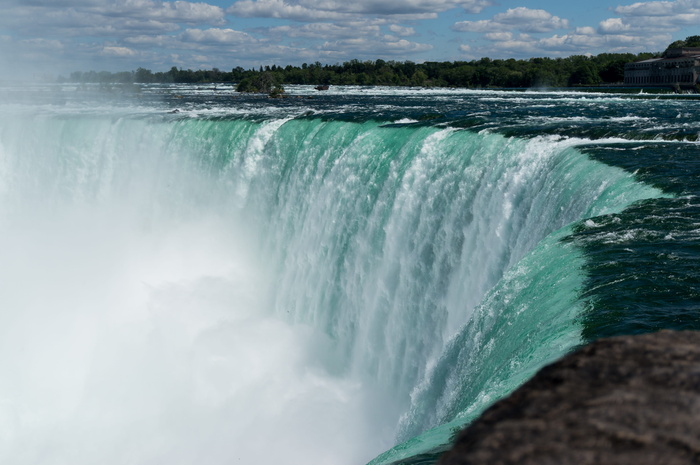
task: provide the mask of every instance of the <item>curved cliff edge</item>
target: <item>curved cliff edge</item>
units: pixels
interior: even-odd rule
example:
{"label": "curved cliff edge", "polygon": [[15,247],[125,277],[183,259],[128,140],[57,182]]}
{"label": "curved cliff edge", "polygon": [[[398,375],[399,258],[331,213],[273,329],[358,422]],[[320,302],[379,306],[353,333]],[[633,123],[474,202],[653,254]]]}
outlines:
{"label": "curved cliff edge", "polygon": [[529,381],[506,398],[496,403],[459,434],[453,447],[440,458],[438,465],[493,464],[595,464],[666,465],[700,463],[700,332],[686,331],[662,331],[654,334],[615,337],[596,341],[543,368]]}

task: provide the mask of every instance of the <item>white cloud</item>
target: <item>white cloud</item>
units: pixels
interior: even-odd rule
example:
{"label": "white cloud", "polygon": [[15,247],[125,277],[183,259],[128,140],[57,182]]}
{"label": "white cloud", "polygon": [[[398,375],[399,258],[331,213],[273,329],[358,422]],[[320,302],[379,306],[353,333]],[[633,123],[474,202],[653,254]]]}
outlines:
{"label": "white cloud", "polygon": [[[415,35],[414,29],[393,24],[387,25],[385,21],[380,19],[365,21],[344,21],[336,23],[324,22],[280,26],[272,28],[258,29],[260,33],[266,35],[268,44],[287,39],[310,39],[303,44],[309,55],[315,60],[322,58],[338,61],[364,57],[371,58],[406,59],[411,55],[431,50],[433,46],[428,44],[409,41],[401,36]],[[384,28],[392,34],[386,34]],[[323,42],[315,42],[319,39]]]}
{"label": "white cloud", "polygon": [[413,42],[408,41],[404,39],[400,39],[395,41],[387,42],[382,50],[384,54],[393,54],[414,53],[428,51],[433,49],[433,46],[429,44],[424,44]]}
{"label": "white cloud", "polygon": [[512,40],[513,34],[510,32],[495,32],[491,33],[485,33],[484,37],[492,41],[508,41]]}
{"label": "white cloud", "polygon": [[531,9],[524,7],[520,7],[512,9],[508,9],[505,13],[501,13],[494,16],[493,20],[497,23],[514,27],[524,32],[545,32],[568,27],[568,21],[553,15],[542,9]]}
{"label": "white cloud", "polygon": [[[149,5],[145,10],[157,18],[167,19],[179,22],[211,24],[222,24],[224,12],[222,8],[204,3],[192,3],[184,1],[177,1],[173,3],[163,3],[155,7]],[[152,4],[155,2],[147,2]]]}
{"label": "white cloud", "polygon": [[611,29],[612,34],[622,30],[627,31],[637,31],[642,37],[649,32],[670,31],[675,31],[687,26],[697,26],[700,22],[700,0],[677,0],[675,1],[661,1],[639,2],[628,5],[615,7],[614,12],[622,17],[608,19],[601,22],[599,28],[602,33],[608,33],[612,21],[616,21],[616,28]]}
{"label": "white cloud", "polygon": [[180,23],[201,24],[222,24],[224,20],[224,12],[222,8],[205,3],[195,3],[184,1],[167,2],[150,0],[123,0],[111,1],[105,0],[99,3],[94,2],[79,9],[86,12],[106,17],[126,17],[143,20],[148,19]]}
{"label": "white cloud", "polygon": [[65,47],[63,43],[59,40],[55,40],[39,38],[23,40],[20,43],[27,47],[37,51],[41,50],[51,52],[57,52],[62,51]]}
{"label": "white cloud", "polygon": [[39,34],[50,32],[67,36],[103,35],[124,36],[137,31],[145,34],[150,33],[171,32],[179,29],[181,24],[197,24],[220,25],[225,24],[225,16],[222,8],[204,3],[193,3],[184,1],[168,2],[149,0],[122,0],[116,1],[101,0],[89,2],[78,2],[69,8],[58,7],[48,2],[35,2],[12,7],[0,6],[0,27],[5,26],[27,34]]}
{"label": "white cloud", "polygon": [[172,44],[173,37],[168,35],[139,35],[135,36],[124,38],[124,43],[137,47],[161,47],[166,46]]}
{"label": "white cloud", "polygon": [[327,40],[331,40],[337,38],[342,38],[373,35],[378,35],[380,32],[380,26],[366,23],[351,24],[315,23],[311,23],[298,26],[281,26],[262,30],[265,34],[272,37],[281,36],[295,38],[301,37]]}
{"label": "white cloud", "polygon": [[[639,2],[628,5],[619,6],[613,10],[617,16],[602,19],[595,27],[585,25],[570,29],[569,21],[555,16],[544,10],[529,9],[524,7],[512,8],[495,15],[490,19],[458,22],[452,26],[455,31],[479,34],[482,41],[491,42],[478,49],[485,56],[510,56],[517,57],[540,56],[567,56],[572,54],[619,53],[627,52],[634,53],[663,50],[667,44],[673,40],[672,33],[687,27],[700,25],[700,0],[661,1]],[[560,33],[542,37],[543,33],[560,31]]]}
{"label": "white cloud", "polygon": [[389,26],[389,30],[394,33],[400,36],[408,36],[415,35],[415,31],[414,28],[401,26],[393,24]]}
{"label": "white cloud", "polygon": [[134,56],[138,53],[131,49],[126,47],[110,46],[105,46],[102,50],[103,55],[111,56],[126,57]]}
{"label": "white cloud", "polygon": [[615,13],[627,16],[664,16],[672,14],[676,6],[683,4],[684,7],[691,6],[687,4],[695,2],[683,2],[661,1],[653,1],[651,2],[640,2],[625,6],[619,6],[614,9]]}
{"label": "white cloud", "polygon": [[[170,55],[174,55],[183,50],[192,50],[195,46],[206,47],[213,43],[224,44],[235,39],[231,33],[222,33],[223,29],[216,29],[211,32],[190,33],[191,44],[184,43],[175,35],[186,25],[193,29],[195,25],[218,26],[226,24],[224,8],[203,2],[148,0],[0,0],[0,32],[8,31],[16,41],[16,55],[31,64],[40,62],[53,63],[55,67],[91,68],[101,66],[110,69],[128,62],[113,58],[128,59],[135,65],[146,65],[167,62]],[[45,51],[51,42],[40,43],[40,39],[47,41],[60,39],[62,48],[55,48],[51,54]]]}
{"label": "white cloud", "polygon": [[621,18],[610,18],[600,22],[599,27],[599,32],[603,34],[616,34],[627,31],[631,29],[630,25],[623,22]]}
{"label": "white cloud", "polygon": [[327,11],[323,9],[310,9],[298,4],[288,4],[281,0],[242,0],[234,3],[226,12],[237,16],[246,17],[282,18],[303,21],[339,20],[343,19],[344,15],[331,11]]}
{"label": "white cloud", "polygon": [[489,33],[516,30],[524,32],[535,33],[549,32],[554,30],[568,28],[568,21],[553,15],[544,10],[538,9],[531,9],[524,7],[517,7],[495,15],[492,19],[488,20],[458,22],[453,25],[454,30],[465,32],[478,32]]}
{"label": "white cloud", "polygon": [[186,29],[180,36],[181,41],[213,44],[237,44],[254,42],[256,40],[246,33],[229,29],[210,28],[205,30],[197,29]]}
{"label": "white cloud", "polygon": [[[31,64],[62,60],[68,63],[87,63],[84,69],[130,66],[136,67],[177,66],[194,67],[207,64],[224,68],[230,65],[289,64],[319,61],[331,62],[349,59],[444,60],[475,54],[497,58],[570,55],[609,52],[634,52],[663,50],[674,38],[671,33],[700,24],[700,0],[639,1],[619,6],[593,23],[571,27],[571,21],[542,9],[522,7],[499,8],[496,0],[326,0],[232,0],[226,11],[208,0],[0,0],[0,35],[10,38],[0,44],[2,55],[22,58]],[[493,7],[493,13],[480,20],[456,22],[450,31],[438,31],[449,18],[471,19],[468,14],[483,12],[486,7]],[[252,20],[245,18],[275,18],[269,21]],[[587,8],[585,4],[573,8]]]}
{"label": "white cloud", "polygon": [[408,54],[423,52],[432,50],[433,46],[429,44],[423,44],[385,36],[376,38],[358,37],[326,42],[322,45],[321,49],[337,57],[347,59],[354,58],[358,56],[371,56],[375,58],[379,58],[383,57],[387,58],[400,57],[403,59]]}
{"label": "white cloud", "polygon": [[461,32],[479,32],[486,33],[490,31],[493,31],[496,25],[490,20],[481,20],[477,21],[463,21],[455,23],[452,27],[453,30]]}
{"label": "white cloud", "polygon": [[242,17],[254,17],[277,18],[311,22],[316,21],[357,19],[367,15],[391,18],[399,20],[415,20],[436,18],[438,13],[459,7],[470,13],[477,13],[494,3],[489,0],[388,0],[380,2],[373,0],[358,0],[351,2],[340,0],[241,0],[234,3],[227,11],[231,14]]}
{"label": "white cloud", "polygon": [[637,53],[647,49],[647,43],[666,43],[671,36],[665,35],[650,35],[646,37],[646,42],[642,43],[639,36],[628,34],[611,34],[607,35],[591,34],[591,28],[580,28],[571,33],[539,38],[524,34],[520,34],[517,38],[508,33],[501,33],[488,36],[493,40],[492,45],[483,49],[484,56],[503,56],[522,57],[549,56],[590,55],[595,51],[603,51],[613,53]]}
{"label": "white cloud", "polygon": [[596,35],[596,31],[593,27],[587,26],[583,27],[578,27],[575,29],[575,33],[581,35]]}

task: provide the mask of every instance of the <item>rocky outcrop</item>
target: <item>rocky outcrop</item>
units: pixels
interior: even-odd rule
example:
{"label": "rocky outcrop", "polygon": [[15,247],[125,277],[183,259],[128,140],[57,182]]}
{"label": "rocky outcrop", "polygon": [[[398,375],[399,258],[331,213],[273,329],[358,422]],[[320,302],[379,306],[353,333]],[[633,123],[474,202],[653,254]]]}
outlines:
{"label": "rocky outcrop", "polygon": [[700,463],[700,332],[682,332],[662,331],[654,334],[617,337],[597,341],[544,368],[532,379],[506,398],[496,403],[459,434],[452,449],[443,455],[438,463],[444,465],[486,464],[490,465],[567,464],[666,465]]}

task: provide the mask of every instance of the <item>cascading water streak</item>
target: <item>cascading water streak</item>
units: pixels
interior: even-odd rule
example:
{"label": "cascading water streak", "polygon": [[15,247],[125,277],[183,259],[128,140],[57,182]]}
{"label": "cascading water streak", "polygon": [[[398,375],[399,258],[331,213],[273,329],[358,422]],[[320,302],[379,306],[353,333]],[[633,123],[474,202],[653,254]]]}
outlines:
{"label": "cascading water streak", "polygon": [[[531,342],[545,331],[529,309],[544,302],[555,310],[575,300],[577,275],[558,279],[577,256],[558,245],[567,225],[584,218],[615,211],[636,200],[661,194],[636,182],[629,173],[590,160],[575,148],[577,142],[548,137],[521,139],[444,127],[400,125],[315,118],[247,119],[181,117],[161,114],[102,116],[24,114],[20,117],[3,115],[0,130],[0,438],[0,461],[13,464],[110,463],[296,463],[357,464],[429,429],[469,415],[512,388],[537,366],[579,342],[573,309],[558,321],[562,336],[535,356],[521,345],[498,344],[525,333]],[[528,295],[530,283],[559,290],[545,297]]]}

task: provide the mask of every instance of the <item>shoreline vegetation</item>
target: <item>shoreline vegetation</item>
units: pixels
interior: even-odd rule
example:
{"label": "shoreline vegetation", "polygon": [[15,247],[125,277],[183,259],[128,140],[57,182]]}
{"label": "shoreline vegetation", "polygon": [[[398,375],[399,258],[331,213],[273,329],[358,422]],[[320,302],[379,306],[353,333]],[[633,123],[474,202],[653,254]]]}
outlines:
{"label": "shoreline vegetation", "polygon": [[59,77],[58,82],[121,84],[178,83],[195,84],[236,84],[238,92],[281,94],[285,84],[296,84],[321,86],[342,85],[487,88],[577,87],[611,85],[619,85],[624,81],[624,64],[654,57],[654,53],[626,54],[605,53],[594,56],[577,55],[564,58],[532,58],[527,60],[482,58],[478,60],[468,61],[415,63],[410,61],[386,61],[379,59],[372,61],[351,60],[342,64],[324,65],[318,62],[299,66],[266,66],[248,70],[238,67],[225,71],[215,68],[208,70],[185,70],[174,67],[165,72],[156,72],[143,68],[133,71],[117,72],[75,71],[68,77]]}
{"label": "shoreline vegetation", "polygon": [[[411,61],[385,61],[381,59],[366,61],[354,59],[342,64],[324,65],[319,62],[297,66],[288,65],[284,67],[273,65],[260,66],[258,70],[235,67],[229,72],[214,68],[210,70],[183,70],[173,66],[168,72],[156,72],[143,68],[132,71],[113,73],[105,71],[73,72],[69,78],[59,77],[58,82],[116,84],[182,83],[187,84],[236,84],[237,92],[264,93],[274,97],[283,96],[285,84],[314,85],[317,90],[326,90],[331,85],[436,87],[489,88],[547,88],[621,86],[624,81],[624,70],[627,63],[649,59],[663,54],[646,52],[637,54],[625,53],[603,53],[595,56],[575,55],[564,58],[531,58],[526,60],[485,58],[469,61],[415,63]],[[700,47],[700,36],[696,35],[669,44],[664,54],[670,49],[684,47]]]}

